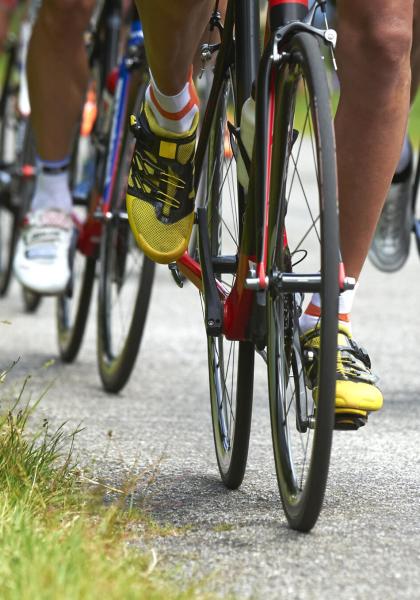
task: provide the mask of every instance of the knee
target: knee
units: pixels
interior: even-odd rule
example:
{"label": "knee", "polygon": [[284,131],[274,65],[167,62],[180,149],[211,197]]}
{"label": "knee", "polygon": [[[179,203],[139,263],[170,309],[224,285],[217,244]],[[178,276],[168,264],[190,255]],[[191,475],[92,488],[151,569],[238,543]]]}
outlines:
{"label": "knee", "polygon": [[82,35],[87,27],[95,5],[95,0],[43,0],[38,19],[45,27],[49,34],[65,38],[77,35]]}
{"label": "knee", "polygon": [[390,90],[409,82],[410,78],[410,54],[412,46],[413,30],[413,14],[408,5],[406,11],[397,11],[391,7],[382,11],[374,10],[370,7],[371,3],[357,0],[353,3],[341,3],[345,5],[353,4],[350,10],[343,10],[343,14],[339,15],[339,53],[342,62],[345,61],[345,71],[352,71],[352,75],[367,80],[380,91]]}

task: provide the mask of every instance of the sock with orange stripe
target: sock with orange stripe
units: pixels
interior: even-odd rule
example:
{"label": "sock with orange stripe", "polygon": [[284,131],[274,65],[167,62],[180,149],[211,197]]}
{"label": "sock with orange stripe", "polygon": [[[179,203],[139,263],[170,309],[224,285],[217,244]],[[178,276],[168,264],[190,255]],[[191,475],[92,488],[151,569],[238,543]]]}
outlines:
{"label": "sock with orange stripe", "polygon": [[[318,293],[313,294],[310,302],[305,311],[300,318],[299,324],[302,334],[314,328],[318,325],[321,313],[321,299]],[[348,290],[339,295],[339,324],[343,325],[351,334],[351,320],[350,316],[356,289]]]}
{"label": "sock with orange stripe", "polygon": [[179,134],[188,132],[191,128],[195,116],[199,109],[199,103],[198,98],[192,78],[192,68],[191,70],[189,80],[178,94],[171,96],[166,95],[161,92],[156,84],[150,72],[151,81],[146,92],[146,100],[159,126],[166,131]]}

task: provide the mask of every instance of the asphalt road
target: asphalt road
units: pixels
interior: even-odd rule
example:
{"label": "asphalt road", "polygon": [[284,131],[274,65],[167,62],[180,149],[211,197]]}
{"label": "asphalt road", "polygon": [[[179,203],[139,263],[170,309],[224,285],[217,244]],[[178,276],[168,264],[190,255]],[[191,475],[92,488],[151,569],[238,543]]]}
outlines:
{"label": "asphalt road", "polygon": [[178,526],[178,536],[159,536],[146,542],[139,537],[139,548],[155,548],[162,565],[174,565],[185,580],[204,578],[204,586],[225,595],[233,592],[238,598],[342,599],[420,599],[420,343],[420,262],[413,247],[409,261],[402,271],[389,277],[366,265],[353,314],[355,336],[369,351],[386,400],[382,413],[372,416],[366,428],[355,432],[340,432],[335,435],[329,482],[322,516],[312,533],[305,535],[290,531],[281,510],[272,457],[264,366],[259,358],[249,463],[242,489],[230,493],[220,484],[212,443],[207,380],[207,364],[198,295],[191,286],[181,291],[175,287],[166,269],[159,267],[142,351],[130,383],[117,397],[102,392],[95,364],[95,319],[92,313],[88,334],[77,362],[69,367],[58,362],[46,368],[44,363],[57,357],[53,300],[44,300],[36,316],[23,315],[19,289],[15,283],[8,298],[0,302],[0,319],[12,322],[1,326],[0,367],[5,367],[16,357],[21,357],[8,382],[17,386],[25,374],[32,373],[33,398],[52,379],[54,385],[42,402],[40,413],[56,425],[67,419],[70,427],[82,422],[86,429],[78,436],[77,449],[83,463],[91,465],[93,476],[104,478],[113,485],[121,485],[133,473],[138,476],[133,502],[148,510],[158,523]]}

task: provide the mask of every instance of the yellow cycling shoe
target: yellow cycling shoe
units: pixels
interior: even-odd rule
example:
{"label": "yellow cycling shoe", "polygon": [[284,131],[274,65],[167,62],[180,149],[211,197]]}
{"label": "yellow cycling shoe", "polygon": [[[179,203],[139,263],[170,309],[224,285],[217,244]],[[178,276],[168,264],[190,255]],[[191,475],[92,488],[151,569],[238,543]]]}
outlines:
{"label": "yellow cycling shoe", "polygon": [[[370,359],[366,352],[356,344],[347,328],[339,323],[337,354],[336,410],[336,429],[357,429],[366,423],[368,414],[381,408],[383,404],[383,397],[381,392],[375,385],[378,379],[372,372]],[[320,342],[318,326],[302,335],[301,340],[304,355],[312,357],[305,366],[308,383],[313,391],[314,400],[316,401],[317,391],[317,354]]]}
{"label": "yellow cycling shoe", "polygon": [[138,119],[131,116],[131,128],[136,138],[136,145],[129,176],[126,201],[129,222],[138,245],[149,258],[157,262],[165,264],[175,261],[187,250],[194,219],[194,160],[196,133],[198,122],[198,112],[195,116],[192,127],[186,134],[176,134],[163,130],[157,123],[146,102]]}

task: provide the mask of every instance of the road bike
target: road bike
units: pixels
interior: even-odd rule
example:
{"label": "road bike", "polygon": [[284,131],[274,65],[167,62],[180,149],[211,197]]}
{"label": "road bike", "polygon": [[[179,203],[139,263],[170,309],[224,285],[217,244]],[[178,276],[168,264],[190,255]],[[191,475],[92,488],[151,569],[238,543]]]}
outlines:
{"label": "road bike", "polygon": [[[333,51],[337,34],[327,26],[321,30],[312,24],[317,11],[325,12],[326,1],[318,0],[309,11],[306,1],[268,0],[269,28],[261,57],[259,47],[259,4],[253,0],[229,0],[224,24],[216,4],[209,27],[220,32],[220,42],[203,47],[203,61],[217,53],[212,86],[198,141],[195,163],[195,186],[198,192],[195,226],[198,230],[198,253],[188,252],[169,268],[180,286],[186,278],[200,290],[207,340],[211,411],[215,448],[220,474],[227,488],[237,488],[242,482],[246,465],[251,422],[255,350],[267,365],[271,427],[277,478],[284,511],[292,528],[308,532],[317,520],[324,498],[335,418],[335,398],[338,295],[340,290],[351,289],[355,282],[345,276],[339,248],[336,160],[333,128],[324,56]],[[322,298],[318,353],[304,351],[300,341],[299,318],[311,292],[318,292]],[[255,139],[252,156],[248,156],[241,136],[241,111],[249,96],[255,97]],[[237,162],[241,158],[248,170],[248,183],[238,180]],[[312,391],[307,373],[308,364],[317,372],[317,388]],[[226,130],[230,138],[231,156],[225,150]]]}
{"label": "road bike", "polygon": [[57,299],[56,318],[60,356],[67,363],[75,359],[80,348],[88,317],[95,279],[98,278],[97,323],[97,351],[98,367],[103,386],[107,391],[116,393],[126,384],[135,363],[146,319],[154,275],[154,264],[144,256],[138,248],[130,231],[125,206],[125,196],[128,177],[135,141],[129,130],[129,116],[138,110],[144,93],[148,74],[140,22],[135,16],[124,19],[121,2],[115,0],[99,3],[93,19],[88,41],[91,76],[88,89],[91,104],[96,105],[97,114],[86,131],[82,121],[81,132],[76,141],[72,173],[73,198],[76,207],[77,233],[74,243],[72,278],[68,290]]}

